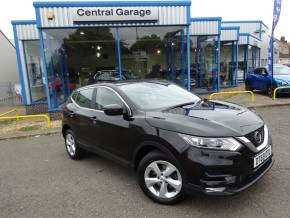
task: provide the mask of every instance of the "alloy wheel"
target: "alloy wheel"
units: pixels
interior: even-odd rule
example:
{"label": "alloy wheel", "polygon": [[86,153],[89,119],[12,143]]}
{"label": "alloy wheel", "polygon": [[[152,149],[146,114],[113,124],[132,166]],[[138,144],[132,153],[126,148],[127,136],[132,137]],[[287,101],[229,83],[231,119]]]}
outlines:
{"label": "alloy wheel", "polygon": [[66,136],[66,147],[68,152],[70,156],[75,156],[76,151],[76,147],[74,138],[72,134],[68,133]]}
{"label": "alloy wheel", "polygon": [[178,169],[172,164],[166,161],[165,161],[157,160],[159,161],[155,161],[148,165],[145,171],[144,176],[145,185],[152,194],[159,198],[163,198],[168,199],[172,198],[179,194],[181,190],[182,186],[182,178],[180,173]]}

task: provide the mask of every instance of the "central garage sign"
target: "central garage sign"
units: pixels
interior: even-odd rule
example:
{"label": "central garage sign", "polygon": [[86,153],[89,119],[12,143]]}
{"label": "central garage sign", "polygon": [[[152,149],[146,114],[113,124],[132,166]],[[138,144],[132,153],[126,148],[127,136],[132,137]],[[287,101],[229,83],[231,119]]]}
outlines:
{"label": "central garage sign", "polygon": [[158,8],[148,7],[136,7],[120,8],[116,7],[112,8],[102,7],[94,8],[96,7],[91,7],[89,8],[72,8],[71,11],[72,18],[74,22],[111,22],[134,21],[153,21],[157,22],[159,18]]}

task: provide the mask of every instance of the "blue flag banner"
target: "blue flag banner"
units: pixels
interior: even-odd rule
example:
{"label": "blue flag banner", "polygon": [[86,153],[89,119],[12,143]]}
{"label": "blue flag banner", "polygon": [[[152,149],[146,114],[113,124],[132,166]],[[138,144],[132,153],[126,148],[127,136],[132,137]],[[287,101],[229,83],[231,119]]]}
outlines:
{"label": "blue flag banner", "polygon": [[282,0],[274,0],[273,20],[272,27],[271,36],[269,45],[268,56],[268,63],[269,73],[273,75],[273,61],[274,57],[273,53],[274,39],[274,32],[280,17],[281,9],[281,4]]}

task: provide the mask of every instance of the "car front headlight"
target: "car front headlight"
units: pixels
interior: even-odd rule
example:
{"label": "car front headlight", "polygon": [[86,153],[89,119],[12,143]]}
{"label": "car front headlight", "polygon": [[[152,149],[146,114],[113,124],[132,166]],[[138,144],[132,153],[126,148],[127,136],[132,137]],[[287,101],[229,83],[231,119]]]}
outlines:
{"label": "car front headlight", "polygon": [[235,151],[239,149],[242,145],[238,141],[233,138],[229,137],[225,138],[209,138],[192,136],[183,134],[179,134],[183,139],[186,143],[195,147],[201,148],[205,148],[218,150],[222,150]]}

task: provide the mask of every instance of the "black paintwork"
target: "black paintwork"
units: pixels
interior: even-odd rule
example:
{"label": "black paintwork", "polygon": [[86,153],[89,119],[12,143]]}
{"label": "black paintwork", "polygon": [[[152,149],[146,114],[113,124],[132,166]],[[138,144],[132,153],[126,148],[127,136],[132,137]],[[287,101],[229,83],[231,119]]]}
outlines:
{"label": "black paintwork", "polygon": [[[213,108],[202,109],[204,108],[190,109],[184,107],[146,111],[140,109],[117,87],[138,81],[121,81],[114,83],[105,83],[92,85],[87,87],[94,88],[100,86],[106,86],[116,91],[124,100],[128,105],[132,113],[130,116],[127,111],[124,115],[110,116],[101,111],[79,107],[70,98],[63,107],[63,132],[68,128],[72,129],[75,134],[78,145],[88,150],[95,152],[118,162],[122,164],[136,168],[141,158],[146,154],[153,149],[158,149],[179,161],[186,176],[186,187],[189,191],[193,190],[205,192],[205,187],[216,187],[223,186],[227,187],[226,191],[221,194],[232,194],[241,191],[259,179],[272,165],[272,157],[265,163],[257,169],[253,169],[253,158],[255,154],[245,145],[236,152],[196,148],[197,147],[190,146],[180,137],[178,133],[182,133],[195,136],[216,137],[234,137],[243,136],[263,126],[264,122],[257,114],[247,109],[232,103],[216,101]],[[232,180],[228,181],[224,180],[226,176],[232,176]]]}

